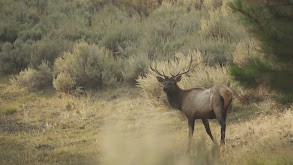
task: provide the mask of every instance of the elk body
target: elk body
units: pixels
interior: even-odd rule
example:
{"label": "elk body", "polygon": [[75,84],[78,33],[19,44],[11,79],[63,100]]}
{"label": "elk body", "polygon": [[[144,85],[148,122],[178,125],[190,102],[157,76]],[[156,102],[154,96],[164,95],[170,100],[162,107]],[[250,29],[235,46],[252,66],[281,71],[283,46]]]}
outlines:
{"label": "elk body", "polygon": [[188,72],[190,69],[192,61],[192,56],[189,67],[186,71],[177,74],[170,77],[166,76],[158,71],[156,66],[154,70],[151,66],[152,70],[158,74],[157,80],[164,85],[163,89],[167,96],[170,106],[183,112],[188,119],[189,133],[189,140],[187,148],[187,152],[191,151],[190,150],[191,144],[191,140],[193,135],[194,129],[194,124],[196,119],[201,119],[205,127],[207,133],[214,142],[214,140],[209,125],[208,119],[217,119],[221,127],[221,144],[225,144],[225,140],[226,120],[229,107],[232,101],[232,91],[226,86],[222,84],[216,85],[208,89],[202,88],[194,88],[186,90],[181,89],[177,84],[181,79],[182,75]]}

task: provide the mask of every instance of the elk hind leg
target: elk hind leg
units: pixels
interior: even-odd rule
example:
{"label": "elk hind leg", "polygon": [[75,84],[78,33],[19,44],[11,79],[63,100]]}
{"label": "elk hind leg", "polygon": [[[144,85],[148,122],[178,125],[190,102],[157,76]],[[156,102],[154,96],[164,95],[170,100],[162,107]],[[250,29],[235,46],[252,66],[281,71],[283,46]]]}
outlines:
{"label": "elk hind leg", "polygon": [[226,123],[225,120],[222,124],[221,122],[221,144],[224,145],[225,143],[225,135],[226,127]]}
{"label": "elk hind leg", "polygon": [[226,112],[224,108],[224,101],[222,97],[217,103],[219,103],[215,105],[217,106],[214,106],[214,110],[216,117],[218,121],[221,126],[221,143],[222,145],[225,144],[225,139],[226,123]]}
{"label": "elk hind leg", "polygon": [[210,137],[213,142],[214,140],[214,139],[211,132],[209,124],[208,119],[202,119],[202,121],[205,127],[207,133]]}
{"label": "elk hind leg", "polygon": [[216,114],[216,117],[218,121],[221,126],[221,144],[225,144],[225,136],[226,126],[226,122],[224,118],[226,118],[223,116],[226,116],[222,113],[217,114],[219,115]]}

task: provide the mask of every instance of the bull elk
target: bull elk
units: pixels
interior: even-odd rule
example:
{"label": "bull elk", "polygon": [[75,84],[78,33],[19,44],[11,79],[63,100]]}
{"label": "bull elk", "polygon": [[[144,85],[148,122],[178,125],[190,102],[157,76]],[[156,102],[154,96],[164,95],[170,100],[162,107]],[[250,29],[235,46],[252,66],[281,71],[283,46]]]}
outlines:
{"label": "bull elk", "polygon": [[226,85],[220,84],[214,86],[208,89],[202,88],[194,88],[186,90],[182,89],[176,84],[181,80],[182,76],[190,71],[191,65],[193,60],[191,55],[191,58],[188,69],[175,75],[171,74],[171,77],[166,76],[163,71],[162,75],[157,69],[156,63],[154,68],[150,66],[151,70],[158,74],[157,79],[164,86],[163,90],[167,95],[168,101],[171,107],[179,110],[183,112],[188,119],[189,133],[189,140],[187,148],[187,152],[190,152],[191,142],[194,130],[194,124],[196,119],[201,119],[205,127],[207,133],[214,142],[214,140],[209,125],[208,119],[214,119],[216,118],[221,126],[221,144],[225,144],[225,140],[226,120],[229,107],[232,101],[232,92]]}

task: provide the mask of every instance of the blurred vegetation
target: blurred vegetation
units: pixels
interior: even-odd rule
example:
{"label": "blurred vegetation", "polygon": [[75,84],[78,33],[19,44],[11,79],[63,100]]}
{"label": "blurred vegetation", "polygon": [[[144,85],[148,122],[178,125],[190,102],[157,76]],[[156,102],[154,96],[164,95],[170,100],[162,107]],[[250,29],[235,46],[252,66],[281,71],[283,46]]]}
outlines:
{"label": "blurred vegetation", "polygon": [[18,110],[18,108],[14,106],[10,106],[6,107],[3,111],[1,111],[2,114],[7,115],[11,115],[17,112]]}
{"label": "blurred vegetation", "polygon": [[233,11],[241,16],[243,24],[247,26],[250,32],[260,41],[259,48],[260,53],[264,58],[260,58],[255,56],[245,66],[237,65],[233,66],[231,70],[235,80],[239,81],[242,86],[249,88],[256,88],[259,86],[263,85],[281,94],[281,101],[284,103],[292,103],[293,99],[293,88],[291,87],[293,83],[293,59],[292,55],[293,51],[292,47],[293,39],[293,2],[290,0],[263,0],[255,2],[253,1],[245,1],[235,0],[232,4],[232,1],[229,5]]}

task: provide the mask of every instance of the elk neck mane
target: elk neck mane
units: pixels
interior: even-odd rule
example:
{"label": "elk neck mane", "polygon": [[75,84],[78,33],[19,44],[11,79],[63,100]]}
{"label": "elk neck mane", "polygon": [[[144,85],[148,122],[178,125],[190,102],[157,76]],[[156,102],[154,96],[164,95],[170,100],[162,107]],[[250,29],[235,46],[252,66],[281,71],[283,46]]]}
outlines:
{"label": "elk neck mane", "polygon": [[168,101],[171,107],[175,109],[181,110],[182,103],[184,95],[185,95],[185,91],[182,89],[176,84],[175,85],[175,89],[171,91],[168,91],[167,94]]}

